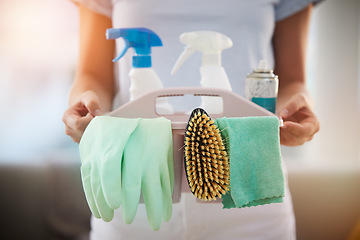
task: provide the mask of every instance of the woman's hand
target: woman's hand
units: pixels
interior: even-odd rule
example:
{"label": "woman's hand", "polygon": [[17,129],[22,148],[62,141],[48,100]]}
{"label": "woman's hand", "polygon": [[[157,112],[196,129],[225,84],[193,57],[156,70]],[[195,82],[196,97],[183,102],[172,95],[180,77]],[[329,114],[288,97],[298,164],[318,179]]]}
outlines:
{"label": "woman's hand", "polygon": [[104,36],[105,30],[112,27],[112,22],[110,18],[95,12],[84,6],[79,3],[79,16],[80,20],[79,37],[79,57],[74,81],[69,94],[69,107],[65,112],[63,116],[63,121],[65,124],[65,131],[75,142],[79,142],[85,129],[93,118],[112,109],[112,103],[115,92],[115,83],[113,73],[114,73],[112,61],[115,48],[115,41],[108,41]]}
{"label": "woman's hand", "polygon": [[313,6],[311,4],[291,16],[277,22],[276,25],[273,39],[275,60],[275,72],[279,77],[279,89],[277,101],[277,109],[284,122],[284,126],[280,128],[280,144],[287,146],[294,146],[301,145],[312,139],[314,135],[319,129],[319,122],[312,109],[312,104],[310,104],[310,94],[306,88],[306,52],[309,26],[311,18],[311,14]]}
{"label": "woman's hand", "polygon": [[280,144],[287,146],[296,146],[304,144],[306,141],[310,141],[313,137],[315,133],[319,131],[319,122],[317,118],[311,109],[309,101],[306,95],[301,93],[293,95],[290,99],[279,112],[279,115],[283,118],[284,122],[284,126],[280,127]]}
{"label": "woman's hand", "polygon": [[87,91],[82,94],[79,98],[79,100],[72,105],[64,112],[63,117],[63,121],[65,124],[65,133],[71,137],[74,141],[79,143],[82,136],[87,126],[94,117],[102,114],[102,110],[101,110],[98,97],[95,93],[91,91]]}

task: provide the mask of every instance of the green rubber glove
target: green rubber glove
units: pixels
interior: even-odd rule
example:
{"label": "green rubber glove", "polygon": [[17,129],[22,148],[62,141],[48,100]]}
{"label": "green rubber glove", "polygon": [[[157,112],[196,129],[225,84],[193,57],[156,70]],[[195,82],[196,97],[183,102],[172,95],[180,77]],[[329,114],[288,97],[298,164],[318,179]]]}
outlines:
{"label": "green rubber glove", "polygon": [[140,119],[128,119],[105,116],[100,116],[94,118],[87,127],[80,141],[79,146],[81,161],[81,176],[85,195],[90,209],[94,217],[101,218],[105,221],[111,221],[114,214],[114,210],[120,207],[122,199],[121,194],[121,169],[124,149],[131,135],[138,125]]}
{"label": "green rubber glove", "polygon": [[173,153],[173,145],[171,125],[171,121],[162,117],[154,119],[141,119],[137,128],[131,136],[124,152],[124,158],[122,172],[122,201],[122,213],[124,222],[130,224],[133,220],[136,214],[140,197],[140,193],[142,193],[149,223],[153,230],[157,230],[160,228],[162,219],[166,221],[170,220],[172,213],[172,196],[174,180]]}

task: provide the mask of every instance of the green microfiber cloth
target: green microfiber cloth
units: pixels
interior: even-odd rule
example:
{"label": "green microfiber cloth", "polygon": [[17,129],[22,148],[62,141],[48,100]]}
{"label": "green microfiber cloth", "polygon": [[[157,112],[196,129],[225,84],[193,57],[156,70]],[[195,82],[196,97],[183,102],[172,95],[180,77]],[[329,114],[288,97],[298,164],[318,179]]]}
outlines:
{"label": "green microfiber cloth", "polygon": [[283,202],[284,192],[284,177],[282,169],[279,138],[279,121],[277,117],[245,117],[241,118],[220,118],[215,121],[219,128],[230,158],[230,191],[223,196],[223,208],[238,208],[262,205],[266,204]]}

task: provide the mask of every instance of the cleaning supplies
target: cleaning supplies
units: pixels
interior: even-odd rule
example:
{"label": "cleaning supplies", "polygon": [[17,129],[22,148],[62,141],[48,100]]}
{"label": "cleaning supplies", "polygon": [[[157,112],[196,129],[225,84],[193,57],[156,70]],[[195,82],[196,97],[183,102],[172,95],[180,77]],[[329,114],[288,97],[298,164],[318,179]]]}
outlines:
{"label": "cleaning supplies", "polygon": [[[130,101],[152,90],[163,88],[163,85],[155,71],[152,67],[151,56],[151,48],[153,47],[162,46],[162,42],[158,35],[149,29],[143,28],[122,28],[118,29],[107,29],[106,34],[106,38],[111,39],[124,38],[125,46],[121,53],[113,60],[113,62],[117,61],[124,56],[129,48],[134,48],[134,55],[132,59],[132,68],[129,73],[129,76],[131,80],[130,91]],[[158,114],[173,114],[173,107],[168,103],[166,98],[158,98],[156,107]]]}
{"label": "cleaning supplies", "polygon": [[203,109],[198,108],[193,110],[187,125],[184,140],[185,138],[184,156],[186,176],[192,193],[199,199],[207,201],[216,200],[216,197],[220,197],[229,190],[229,161],[219,130],[213,121]]}
{"label": "cleaning supplies", "polygon": [[84,192],[90,209],[93,215],[97,218],[101,218],[105,221],[112,221],[114,210],[120,207],[122,200],[122,184],[121,177],[123,153],[126,145],[131,135],[137,127],[139,123],[140,119],[128,119],[105,116],[97,116],[88,125],[83,135],[79,144],[79,148],[81,161],[81,175]]}
{"label": "cleaning supplies", "polygon": [[[221,54],[223,50],[232,47],[233,44],[230,38],[220,33],[211,31],[196,31],[192,32],[186,32],[180,35],[180,41],[186,45],[185,49],[178,59],[173,68],[171,74],[174,74],[186,60],[189,57],[196,51],[202,52],[202,64],[200,68],[201,80],[200,82],[202,87],[217,88],[227,89],[231,91],[232,89],[226,73],[221,63]],[[200,107],[204,109],[209,113],[213,114],[222,112],[222,99],[217,97],[202,97],[202,103]]]}
{"label": "cleaning supplies", "polygon": [[260,117],[224,118],[216,119],[215,123],[219,128],[223,139],[227,139],[226,147],[229,154],[230,162],[230,191],[223,196],[223,204],[224,208],[240,208],[282,202],[284,195],[284,178],[281,159],[279,137],[279,120],[275,115],[268,117]]}
{"label": "cleaning supplies", "polygon": [[98,116],[93,119],[84,132],[79,145],[81,161],[81,177],[86,198],[90,209],[94,216],[108,222],[112,220],[114,214],[114,210],[122,206],[122,213],[124,221],[130,224],[135,217],[141,193],[144,201],[149,223],[152,229],[157,231],[160,227],[162,219],[166,221],[170,220],[172,213],[172,195],[174,183],[173,148],[171,121],[162,117],[153,119],[135,118],[121,118],[106,116]]}
{"label": "cleaning supplies", "polygon": [[161,225],[161,220],[167,221],[170,220],[172,213],[172,195],[174,183],[173,148],[171,121],[162,117],[153,119],[141,119],[138,126],[131,136],[124,151],[124,158],[122,168],[122,212],[125,223],[132,223],[136,214],[141,192],[143,197],[147,214],[149,224],[153,230],[158,230]]}
{"label": "cleaning supplies", "polygon": [[246,81],[246,90],[245,97],[249,100],[263,107],[269,111],[275,113],[276,109],[276,101],[277,97],[279,80],[278,81],[278,76],[273,73],[273,70],[269,69],[268,65],[266,60],[260,60],[259,64],[257,69],[254,69],[252,73],[248,74]]}

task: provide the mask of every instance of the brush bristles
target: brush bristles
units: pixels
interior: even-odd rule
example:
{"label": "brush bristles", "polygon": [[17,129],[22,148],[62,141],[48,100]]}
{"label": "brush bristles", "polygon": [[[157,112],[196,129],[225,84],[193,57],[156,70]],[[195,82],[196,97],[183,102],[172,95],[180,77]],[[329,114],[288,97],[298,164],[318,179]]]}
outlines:
{"label": "brush bristles", "polygon": [[203,109],[195,109],[191,114],[185,133],[185,141],[184,156],[186,172],[189,185],[192,192],[196,197],[202,200],[216,200],[217,197],[220,197],[229,190],[229,162],[227,153],[220,134],[219,130],[212,120]]}

